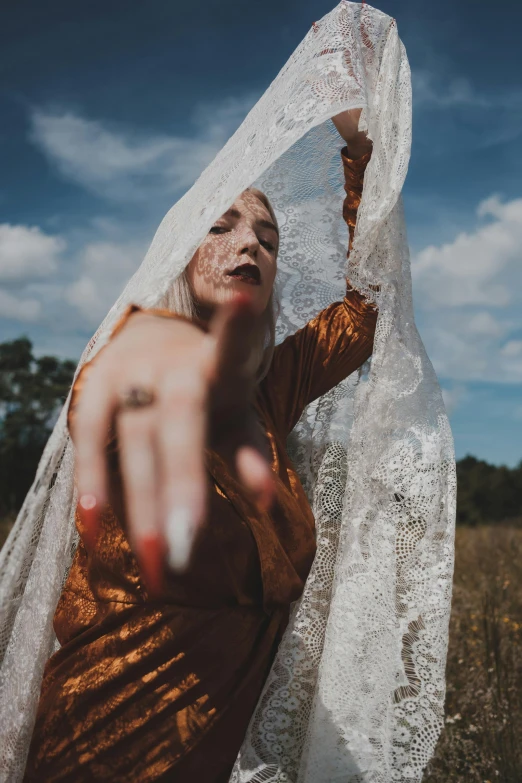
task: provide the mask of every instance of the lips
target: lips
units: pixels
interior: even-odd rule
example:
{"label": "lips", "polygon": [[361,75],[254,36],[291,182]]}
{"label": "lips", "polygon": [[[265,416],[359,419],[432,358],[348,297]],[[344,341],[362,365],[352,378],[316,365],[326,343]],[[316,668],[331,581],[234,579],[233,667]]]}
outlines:
{"label": "lips", "polygon": [[234,268],[234,269],[227,273],[227,275],[238,281],[251,285],[261,285],[261,274],[259,269],[255,264],[245,263]]}

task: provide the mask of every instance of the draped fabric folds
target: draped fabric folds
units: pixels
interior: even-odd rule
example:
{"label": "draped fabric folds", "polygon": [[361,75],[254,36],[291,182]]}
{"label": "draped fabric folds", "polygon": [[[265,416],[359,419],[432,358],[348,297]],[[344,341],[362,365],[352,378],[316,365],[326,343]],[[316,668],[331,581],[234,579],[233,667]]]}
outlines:
{"label": "draped fabric folds", "polygon": [[[54,617],[54,628],[62,648],[48,661],[24,781],[111,781],[176,779],[179,783],[215,783],[228,777],[288,619],[289,605],[300,597],[315,553],[314,519],[306,496],[285,449],[286,438],[307,404],[356,370],[371,354],[377,312],[357,291],[348,290],[343,301],[332,304],[303,328],[276,347],[272,364],[257,393],[256,409],[269,444],[276,481],[276,501],[270,512],[262,515],[233,477],[233,471],[218,453],[207,452],[210,506],[205,530],[196,543],[189,571],[182,575],[170,574],[163,600],[149,600],[127,538],[116,438],[107,443],[111,473],[111,502],[102,515],[100,535],[93,550],[81,539]],[[346,176],[343,214],[353,234],[367,156],[355,162],[343,155]],[[76,403],[92,363],[77,378],[69,412],[69,425],[73,424]],[[133,308],[129,309],[115,329],[121,329]],[[76,524],[81,538],[81,519],[77,515]]]}
{"label": "draped fabric folds", "polygon": [[[241,604],[243,637],[236,654],[251,664],[254,679],[245,702],[254,710],[231,776],[232,783],[420,782],[443,723],[444,675],[451,594],[455,508],[455,466],[452,438],[438,383],[415,326],[407,240],[401,195],[411,149],[411,79],[407,57],[394,20],[371,5],[343,1],[314,25],[239,128],[193,186],[164,217],[143,262],[85,350],[79,368],[96,357],[129,304],[165,308],[171,283],[181,273],[212,224],[248,185],[265,191],[276,211],[281,232],[277,284],[281,307],[277,328],[281,356],[286,337],[300,329],[308,340],[307,325],[336,302],[346,327],[351,304],[342,304],[348,275],[357,313],[379,308],[371,362],[368,345],[352,367],[310,364],[310,393],[285,410],[286,429],[272,418],[267,430],[273,436],[282,485],[294,470],[303,494],[290,516],[295,519],[308,508],[301,529],[307,530],[284,611],[263,592],[263,618],[247,603]],[[23,778],[45,666],[54,650],[45,677],[57,676],[79,636],[68,618],[70,638],[54,639],[53,618],[61,595],[56,627],[67,613],[65,583],[74,556],[68,587],[73,583],[83,556],[75,527],[74,448],[68,437],[65,407],[45,450],[34,482],[0,558],[0,724],[0,780],[12,783]],[[338,139],[329,118],[355,106],[363,109],[359,125],[374,142],[366,168],[350,256],[346,263],[347,230],[340,213],[343,181]],[[138,636],[161,639],[174,616],[150,613],[129,629],[129,651]],[[137,607],[121,603],[100,620],[109,637]],[[159,718],[157,740],[136,763],[148,758],[158,771],[167,756]],[[174,659],[155,668],[158,685],[168,694],[168,666],[182,672],[183,663]],[[139,580],[131,567],[116,589],[136,596]],[[83,605],[77,622],[97,639],[88,598]],[[101,657],[101,671],[117,665]],[[272,371],[286,377],[277,359]],[[227,708],[216,693],[216,710]],[[345,376],[365,360],[361,372]],[[254,596],[259,583],[243,593]],[[268,402],[262,410],[272,417]]]}

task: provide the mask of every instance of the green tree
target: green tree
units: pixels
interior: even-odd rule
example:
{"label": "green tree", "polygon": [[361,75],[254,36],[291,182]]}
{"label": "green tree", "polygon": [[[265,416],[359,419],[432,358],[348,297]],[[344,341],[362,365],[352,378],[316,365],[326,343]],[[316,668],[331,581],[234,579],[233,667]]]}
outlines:
{"label": "green tree", "polygon": [[458,491],[457,514],[457,524],[475,525],[496,522],[522,520],[522,460],[516,468],[511,469],[505,466],[495,466],[469,455],[457,462],[457,481]]}
{"label": "green tree", "polygon": [[68,360],[63,361],[51,356],[33,357],[31,340],[24,337],[13,341],[0,343],[0,514],[5,515],[18,510],[33,480],[42,451],[70,388],[76,363]]}

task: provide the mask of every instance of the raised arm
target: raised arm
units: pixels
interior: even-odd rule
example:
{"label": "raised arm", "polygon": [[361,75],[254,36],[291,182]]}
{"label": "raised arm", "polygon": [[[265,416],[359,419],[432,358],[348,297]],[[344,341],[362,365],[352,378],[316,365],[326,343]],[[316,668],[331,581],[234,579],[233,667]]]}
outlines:
{"label": "raised arm", "polygon": [[[321,312],[305,326],[276,347],[270,370],[262,384],[261,393],[279,431],[287,435],[298,421],[305,406],[334,387],[364,363],[372,353],[374,335],[377,318],[377,309],[365,300],[347,281],[347,290],[343,301],[334,303]],[[371,148],[359,157],[350,157],[346,146],[341,152],[345,181],[346,196],[343,205],[343,217],[349,228],[349,253],[352,246],[358,208],[362,193],[365,168],[371,156]]]}

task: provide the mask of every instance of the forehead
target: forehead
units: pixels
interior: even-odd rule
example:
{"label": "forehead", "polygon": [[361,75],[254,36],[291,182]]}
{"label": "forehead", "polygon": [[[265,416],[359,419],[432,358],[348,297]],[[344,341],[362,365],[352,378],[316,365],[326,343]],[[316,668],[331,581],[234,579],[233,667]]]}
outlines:
{"label": "forehead", "polygon": [[225,214],[234,217],[238,217],[235,213],[239,213],[241,217],[245,217],[255,220],[261,218],[271,220],[270,214],[267,208],[254,193],[245,190],[235,201]]}

